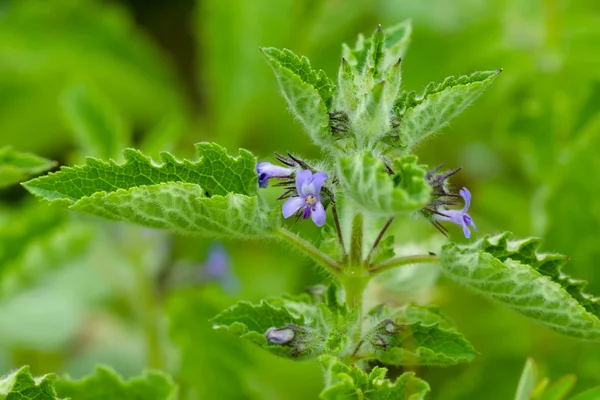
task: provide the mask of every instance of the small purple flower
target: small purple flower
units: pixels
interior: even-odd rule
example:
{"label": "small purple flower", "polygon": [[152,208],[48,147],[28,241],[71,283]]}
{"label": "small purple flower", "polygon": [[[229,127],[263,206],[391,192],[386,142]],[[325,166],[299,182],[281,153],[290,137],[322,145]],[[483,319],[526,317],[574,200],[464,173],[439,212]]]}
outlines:
{"label": "small purple flower", "polygon": [[298,193],[298,197],[292,197],[287,200],[282,207],[282,211],[284,218],[288,218],[303,208],[302,216],[305,219],[311,216],[314,223],[320,227],[324,225],[326,220],[326,212],[321,202],[320,195],[321,188],[324,182],[329,176],[323,172],[318,172],[313,175],[309,170],[304,170],[297,173],[296,178],[296,189]]}
{"label": "small purple flower", "polygon": [[268,162],[259,162],[256,167],[256,171],[259,175],[258,181],[260,188],[267,188],[269,178],[281,178],[288,177],[293,171],[293,169],[274,165]]}
{"label": "small purple flower", "polygon": [[467,212],[470,206],[471,198],[471,194],[468,189],[463,187],[459,192],[464,200],[465,204],[464,208],[461,210],[439,210],[443,215],[435,214],[435,219],[442,221],[449,221],[454,223],[460,226],[462,226],[463,232],[466,238],[470,238],[471,232],[469,226],[472,226],[475,231],[477,231],[476,226],[471,216]]}
{"label": "small purple flower", "polygon": [[206,281],[218,281],[224,289],[229,292],[233,292],[237,291],[239,284],[238,280],[231,270],[231,262],[228,254],[224,246],[219,243],[215,243],[210,247],[206,262],[204,263],[201,274],[203,279]]}

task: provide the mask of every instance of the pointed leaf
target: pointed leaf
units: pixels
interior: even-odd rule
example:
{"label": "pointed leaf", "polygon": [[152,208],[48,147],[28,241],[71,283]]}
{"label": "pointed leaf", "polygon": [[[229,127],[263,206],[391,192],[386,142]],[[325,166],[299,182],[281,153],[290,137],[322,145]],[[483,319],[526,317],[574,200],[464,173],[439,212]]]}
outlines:
{"label": "pointed leaf", "polygon": [[174,382],[165,373],[157,371],[146,371],[141,376],[135,377],[125,381],[110,368],[103,366],[98,366],[93,375],[85,377],[80,380],[74,380],[67,378],[57,380],[55,385],[58,394],[63,397],[67,397],[76,400],[115,399],[124,400],[175,400],[177,391]]}
{"label": "pointed leaf", "polygon": [[564,400],[571,391],[575,385],[577,379],[575,375],[570,374],[564,376],[558,380],[545,390],[537,397],[534,399],[545,400]]}
{"label": "pointed leaf", "polygon": [[113,220],[127,221],[150,227],[166,229],[182,233],[194,233],[233,237],[246,237],[263,232],[276,220],[270,217],[255,195],[257,187],[254,156],[242,149],[238,157],[230,157],[222,147],[209,143],[199,143],[197,147],[199,161],[179,160],[168,153],[162,153],[162,164],[155,163],[150,158],[135,150],[125,150],[124,155],[126,160],[125,164],[117,164],[112,161],[106,162],[90,158],[84,166],[64,167],[59,172],[29,181],[23,184],[31,193],[48,201],[63,204],[75,210]]}
{"label": "pointed leaf", "polygon": [[99,192],[78,201],[69,208],[85,213],[116,221],[124,221],[158,229],[165,229],[179,233],[234,238],[247,238],[253,236],[260,236],[272,226],[274,219],[269,219],[269,213],[259,206],[259,197],[232,193],[225,196],[217,195],[206,197],[206,191],[202,186],[185,183],[165,183],[157,185],[136,187],[126,190],[120,189],[112,193]]}
{"label": "pointed leaf", "polygon": [[397,131],[399,139],[398,146],[404,149],[410,149],[446,125],[453,118],[459,114],[483,93],[501,71],[492,71],[478,72],[468,76],[454,77],[449,77],[440,84],[436,85],[431,83],[420,97],[416,97],[414,93],[404,93],[396,102],[394,109],[398,127]]}
{"label": "pointed leaf", "polygon": [[300,58],[288,49],[281,50],[274,48],[261,48],[262,51],[273,70],[277,78],[282,93],[294,115],[298,118],[311,137],[317,144],[324,145],[330,144],[332,140],[331,131],[329,127],[329,120],[328,109],[331,102],[333,92],[335,87],[332,81],[320,69],[318,72],[312,69],[307,57]]}
{"label": "pointed leaf", "polygon": [[511,234],[505,233],[491,237],[487,236],[470,245],[458,245],[451,243],[444,246],[440,259],[443,272],[452,279],[485,296],[495,300],[555,330],[571,336],[586,340],[600,341],[600,321],[598,317],[598,298],[582,293],[586,282],[573,280],[559,271],[567,257],[556,254],[542,254],[535,252],[539,244],[539,239],[510,240]]}
{"label": "pointed leaf", "polygon": [[537,368],[534,361],[530,357],[526,363],[519,382],[516,393],[515,400],[530,400],[532,394],[536,386],[538,378]]}
{"label": "pointed leaf", "polygon": [[88,197],[99,192],[114,192],[118,190],[170,182],[190,183],[201,186],[209,195],[226,195],[231,192],[248,195],[254,195],[257,189],[255,167],[256,163],[254,155],[243,149],[238,157],[229,156],[224,148],[214,143],[200,143],[196,145],[199,161],[179,160],[168,153],[162,153],[162,164],[157,163],[137,150],[130,149],[124,150],[125,164],[118,164],[111,160],[107,162],[88,157],[85,166],[64,167],[58,172],[26,182],[22,185],[33,194],[51,202],[58,201],[69,206],[84,197]]}
{"label": "pointed leaf", "polygon": [[[384,59],[380,64],[380,68],[383,74],[387,73],[393,65],[397,63],[404,55],[408,47],[410,41],[412,30],[411,20],[406,20],[394,26],[384,29],[383,33],[385,37],[384,48]],[[365,39],[361,33],[353,49],[345,45],[343,47],[343,56],[349,63],[353,67],[356,72],[362,73],[367,60],[367,55],[371,46],[371,42],[374,38]]]}
{"label": "pointed leaf", "polygon": [[306,346],[300,354],[294,353],[293,344],[300,345],[297,341],[305,340],[298,334],[293,334],[289,342],[282,345],[269,343],[265,335],[270,328],[283,328],[291,324],[301,328],[310,329],[311,322],[309,314],[299,314],[293,307],[286,307],[285,302],[275,305],[270,304],[270,302],[263,300],[257,306],[247,302],[241,302],[222,312],[212,319],[214,329],[223,330],[248,340],[282,357],[295,358],[299,356],[306,357],[313,355],[318,355],[318,349],[313,349]]}
{"label": "pointed leaf", "polygon": [[385,377],[387,368],[374,367],[369,374],[354,365],[347,366],[334,357],[330,356],[323,356],[320,358],[325,374],[325,389],[320,393],[320,398],[326,400],[349,400],[353,399],[358,400],[366,399],[375,400],[417,400],[424,399],[430,389],[427,382],[415,377],[414,373],[408,372],[401,375],[393,383]]}
{"label": "pointed leaf", "polygon": [[383,161],[375,157],[369,152],[363,152],[349,156],[338,158],[338,178],[348,197],[367,211],[377,215],[390,216],[405,212],[415,211],[426,205],[432,188],[425,182],[426,167],[416,164],[417,160],[415,156],[405,156],[395,160],[392,166],[394,173],[390,174]]}
{"label": "pointed leaf", "polygon": [[59,400],[54,387],[56,377],[52,374],[45,375],[36,379],[31,375],[29,366],[24,366],[16,371],[4,377],[0,378],[0,400],[17,400],[21,399],[44,400]]}
{"label": "pointed leaf", "polygon": [[38,174],[54,167],[56,163],[50,160],[28,153],[24,153],[18,152],[9,147],[4,147],[0,149],[0,188],[6,187],[23,181],[34,175]]}

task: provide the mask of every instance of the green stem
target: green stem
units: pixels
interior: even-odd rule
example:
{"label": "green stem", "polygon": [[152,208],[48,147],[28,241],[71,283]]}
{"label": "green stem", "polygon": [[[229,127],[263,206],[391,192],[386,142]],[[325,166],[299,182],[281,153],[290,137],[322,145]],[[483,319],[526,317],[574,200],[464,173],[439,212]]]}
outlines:
{"label": "green stem", "polygon": [[343,256],[343,260],[346,260],[347,256],[347,254],[344,242],[338,214],[336,204],[334,203],[332,207],[332,212],[335,226],[338,237],[339,242],[342,249]]}
{"label": "green stem", "polygon": [[439,261],[439,257],[435,255],[414,255],[412,256],[396,257],[379,264],[372,266],[369,270],[372,276],[388,270],[404,265],[414,264],[421,263],[435,263]]}
{"label": "green stem", "polygon": [[379,244],[383,237],[385,233],[390,226],[394,220],[394,217],[390,217],[382,229],[374,242],[370,251],[366,259],[368,263],[370,261],[373,253]]}
{"label": "green stem", "polygon": [[357,214],[353,219],[351,236],[350,259],[350,264],[352,268],[362,265],[363,249],[363,218],[362,214]]}
{"label": "green stem", "polygon": [[335,275],[339,275],[341,270],[336,261],[316,248],[310,243],[302,239],[292,232],[284,228],[278,227],[272,233],[277,237],[298,249],[302,252],[327,269]]}

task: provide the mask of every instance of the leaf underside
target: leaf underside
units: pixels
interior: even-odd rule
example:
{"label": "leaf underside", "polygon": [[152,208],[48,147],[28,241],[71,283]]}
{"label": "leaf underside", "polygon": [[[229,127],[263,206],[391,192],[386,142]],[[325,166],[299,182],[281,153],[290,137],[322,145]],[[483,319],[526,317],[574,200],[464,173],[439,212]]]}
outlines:
{"label": "leaf underside", "polygon": [[559,332],[585,340],[600,341],[600,321],[598,317],[598,299],[582,292],[586,282],[574,280],[563,274],[560,269],[568,257],[558,254],[536,253],[540,240],[536,238],[529,238],[521,240],[511,240],[512,235],[508,232],[491,237],[487,236],[470,245],[458,245],[451,243],[443,247],[441,258],[442,271],[452,279],[487,297],[495,300]]}

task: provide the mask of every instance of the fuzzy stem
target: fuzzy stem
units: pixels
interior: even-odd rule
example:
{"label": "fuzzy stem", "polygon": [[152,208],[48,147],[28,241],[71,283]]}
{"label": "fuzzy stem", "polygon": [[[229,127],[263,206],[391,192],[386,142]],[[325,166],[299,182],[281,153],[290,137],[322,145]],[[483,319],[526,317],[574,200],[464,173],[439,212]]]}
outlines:
{"label": "fuzzy stem", "polygon": [[373,244],[371,249],[366,259],[368,263],[370,261],[373,253],[379,244],[387,230],[390,226],[394,220],[395,217],[390,217],[392,218],[389,218],[385,225],[383,227]]}
{"label": "fuzzy stem", "polygon": [[274,236],[275,236],[286,242],[302,252],[335,275],[339,275],[341,270],[336,261],[316,248],[310,243],[306,241],[287,229],[279,227],[273,231]]}
{"label": "fuzzy stem", "polygon": [[335,227],[338,237],[339,242],[342,249],[343,256],[343,260],[347,259],[347,254],[344,242],[341,228],[338,214],[336,204],[334,203],[332,207],[332,212],[334,220]]}
{"label": "fuzzy stem", "polygon": [[369,270],[372,276],[388,270],[404,265],[422,263],[434,263],[439,261],[439,257],[435,255],[414,255],[412,256],[397,257],[386,261],[377,265],[372,266]]}
{"label": "fuzzy stem", "polygon": [[352,268],[362,265],[363,247],[363,218],[362,214],[357,214],[354,218],[352,224],[351,242],[350,253],[350,263]]}

